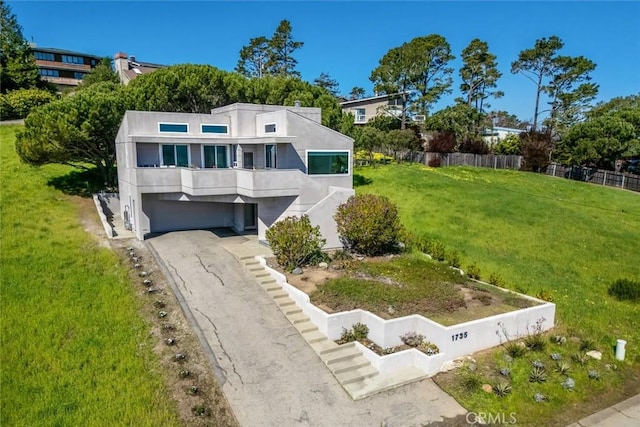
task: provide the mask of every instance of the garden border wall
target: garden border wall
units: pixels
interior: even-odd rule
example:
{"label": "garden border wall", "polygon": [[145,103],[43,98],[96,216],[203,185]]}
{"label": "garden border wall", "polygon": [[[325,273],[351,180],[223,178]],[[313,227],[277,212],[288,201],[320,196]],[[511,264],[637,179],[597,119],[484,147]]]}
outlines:
{"label": "garden border wall", "polygon": [[415,349],[407,350],[380,356],[358,343],[356,344],[380,373],[388,373],[413,365],[431,375],[440,372],[445,364],[457,358],[500,345],[509,340],[521,338],[534,333],[538,322],[541,331],[546,331],[554,327],[555,315],[555,304],[511,291],[497,288],[504,292],[511,293],[540,304],[536,306],[449,326],[444,326],[420,315],[412,315],[394,319],[385,320],[374,314],[361,309],[329,314],[312,304],[308,295],[287,282],[283,274],[267,266],[265,258],[258,256],[256,258],[310,319],[315,326],[331,340],[337,340],[341,338],[343,328],[350,330],[355,323],[365,323],[369,329],[368,338],[383,348],[396,346],[402,344],[400,337],[408,332],[414,332],[424,335],[429,342],[437,345],[440,351],[437,355],[429,356]]}

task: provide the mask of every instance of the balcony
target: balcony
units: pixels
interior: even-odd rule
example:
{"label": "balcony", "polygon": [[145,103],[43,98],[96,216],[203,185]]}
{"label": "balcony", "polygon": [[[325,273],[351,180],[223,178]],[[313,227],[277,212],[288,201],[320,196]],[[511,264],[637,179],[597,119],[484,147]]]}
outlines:
{"label": "balcony", "polygon": [[259,170],[237,169],[195,169],[179,167],[134,167],[135,175],[132,183],[137,186],[142,193],[163,193],[180,192],[194,196],[215,195],[239,195],[251,197],[270,197],[293,196],[299,195],[301,183],[308,177],[298,169],[269,169]]}

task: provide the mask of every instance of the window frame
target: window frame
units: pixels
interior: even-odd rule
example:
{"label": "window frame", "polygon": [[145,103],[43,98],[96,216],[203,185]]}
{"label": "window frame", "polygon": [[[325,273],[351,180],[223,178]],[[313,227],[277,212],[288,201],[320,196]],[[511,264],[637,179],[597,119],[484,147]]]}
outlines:
{"label": "window frame", "polygon": [[[202,123],[200,126],[200,133],[204,135],[229,135],[229,126],[228,124],[218,123]],[[224,132],[205,132],[204,129],[205,126],[209,126],[213,127],[214,126],[223,127],[227,130]]]}
{"label": "window frame", "polygon": [[[189,125],[188,123],[168,122],[158,122],[158,133],[167,134],[167,133],[172,134],[189,134]],[[185,132],[179,131],[165,131],[161,130],[162,125],[175,125],[186,126],[186,130]]]}
{"label": "window frame", "polygon": [[[216,144],[201,144],[201,151],[202,167],[205,169],[226,169],[231,168],[231,163],[230,148],[228,145]],[[214,147],[214,161],[215,167],[207,167],[205,157],[205,147]],[[218,148],[221,147],[225,149],[225,152],[227,167],[217,167],[218,161]]]}
{"label": "window frame", "polygon": [[[351,150],[345,149],[305,149],[306,170],[307,168],[306,174],[309,176],[327,176],[336,177],[351,176],[352,172],[352,155]],[[347,153],[347,173],[311,173],[309,167],[309,153]]]}
{"label": "window frame", "polygon": [[[264,133],[267,134],[277,133],[277,123],[273,122],[274,123],[265,123],[264,126]],[[269,126],[273,126],[273,131],[268,131],[267,128]]]}
{"label": "window frame", "polygon": [[[159,146],[159,151],[160,163],[161,167],[189,167],[191,164],[191,154],[190,145],[188,144],[164,143],[160,143]],[[166,146],[172,146],[173,150],[174,160],[175,164],[171,165],[165,164],[164,154],[163,149]],[[186,165],[178,165],[178,158],[177,147],[182,146],[186,147],[187,155],[187,161]]]}

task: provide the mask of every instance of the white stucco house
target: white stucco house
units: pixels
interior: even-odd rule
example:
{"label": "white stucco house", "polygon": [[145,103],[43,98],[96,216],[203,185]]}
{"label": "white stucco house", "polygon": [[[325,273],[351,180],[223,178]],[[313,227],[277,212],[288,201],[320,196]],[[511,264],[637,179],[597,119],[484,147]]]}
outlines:
{"label": "white stucco house", "polygon": [[333,215],[337,206],[353,195],[352,170],[353,139],[321,125],[321,110],[317,108],[245,104],[238,103],[214,109],[209,114],[127,111],[117,133],[116,148],[121,216],[140,240],[151,234],[177,230],[229,227],[241,233],[254,232],[264,241],[266,229],[279,219],[294,215],[308,214],[312,223],[319,226],[327,241],[326,248],[340,247]]}

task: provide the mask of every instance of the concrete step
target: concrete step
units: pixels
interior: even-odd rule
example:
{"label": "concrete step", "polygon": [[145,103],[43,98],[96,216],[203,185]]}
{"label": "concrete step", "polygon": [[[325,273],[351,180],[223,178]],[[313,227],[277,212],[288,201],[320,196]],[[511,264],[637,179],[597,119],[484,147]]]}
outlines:
{"label": "concrete step", "polygon": [[343,388],[347,391],[354,400],[365,398],[380,392],[400,387],[407,384],[424,379],[428,377],[425,372],[414,366],[410,366],[393,372],[389,374],[372,376],[361,381],[343,384]]}
{"label": "concrete step", "polygon": [[249,271],[251,272],[255,272],[266,271],[266,270],[262,265],[256,264],[258,265],[254,265],[248,266]]}
{"label": "concrete step", "polygon": [[363,356],[358,356],[352,359],[348,359],[329,365],[331,370],[334,375],[340,374],[348,371],[363,368],[367,366],[371,365],[371,363],[368,359]]}
{"label": "concrete step", "polygon": [[308,332],[317,331],[318,327],[309,320],[305,320],[307,321],[303,321],[296,323],[294,321],[294,326],[299,332],[303,334]]}
{"label": "concrete step", "polygon": [[281,285],[274,281],[265,284],[263,283],[260,284],[262,288],[266,290],[267,292],[272,291],[278,290],[282,289]]}
{"label": "concrete step", "polygon": [[302,334],[303,338],[310,344],[319,342],[327,340],[327,338],[324,334],[317,330],[314,331],[306,332]]}
{"label": "concrete step", "polygon": [[239,260],[243,261],[248,260],[255,260],[255,256],[253,255],[242,255],[238,256]]}
{"label": "concrete step", "polygon": [[273,300],[277,303],[278,307],[296,306],[297,307],[295,304],[295,301],[288,297],[288,296],[286,297],[280,298],[276,300]]}
{"label": "concrete step", "polygon": [[257,279],[265,278],[267,277],[271,277],[269,273],[266,270],[262,269],[262,271],[256,272],[257,271],[252,271],[251,274]]}
{"label": "concrete step", "polygon": [[325,353],[329,351],[331,351],[339,347],[334,341],[330,340],[326,340],[311,344],[311,346],[317,354],[321,357],[322,357],[323,353]]}
{"label": "concrete step", "polygon": [[345,345],[339,346],[337,348],[328,350],[321,354],[322,360],[328,365],[349,359],[352,359],[363,354],[361,351],[353,345],[349,345]]}
{"label": "concrete step", "polygon": [[309,317],[301,311],[299,313],[295,313],[291,315],[287,315],[287,317],[291,323],[296,324],[302,323],[305,322],[309,322]]}
{"label": "concrete step", "polygon": [[260,265],[260,263],[258,260],[254,259],[251,259],[243,261],[244,266],[247,267],[251,267]]}
{"label": "concrete step", "polygon": [[379,371],[370,365],[359,368],[350,370],[340,373],[334,374],[337,379],[343,386],[348,384],[353,383],[359,382],[368,378],[373,377],[379,375]]}
{"label": "concrete step", "polygon": [[297,305],[293,304],[295,305],[285,306],[280,306],[282,310],[286,316],[290,316],[295,314],[302,313],[302,309],[300,309]]}
{"label": "concrete step", "polygon": [[273,298],[274,300],[279,299],[285,298],[289,297],[289,296],[288,292],[285,291],[280,288],[272,291],[268,291],[269,296]]}

